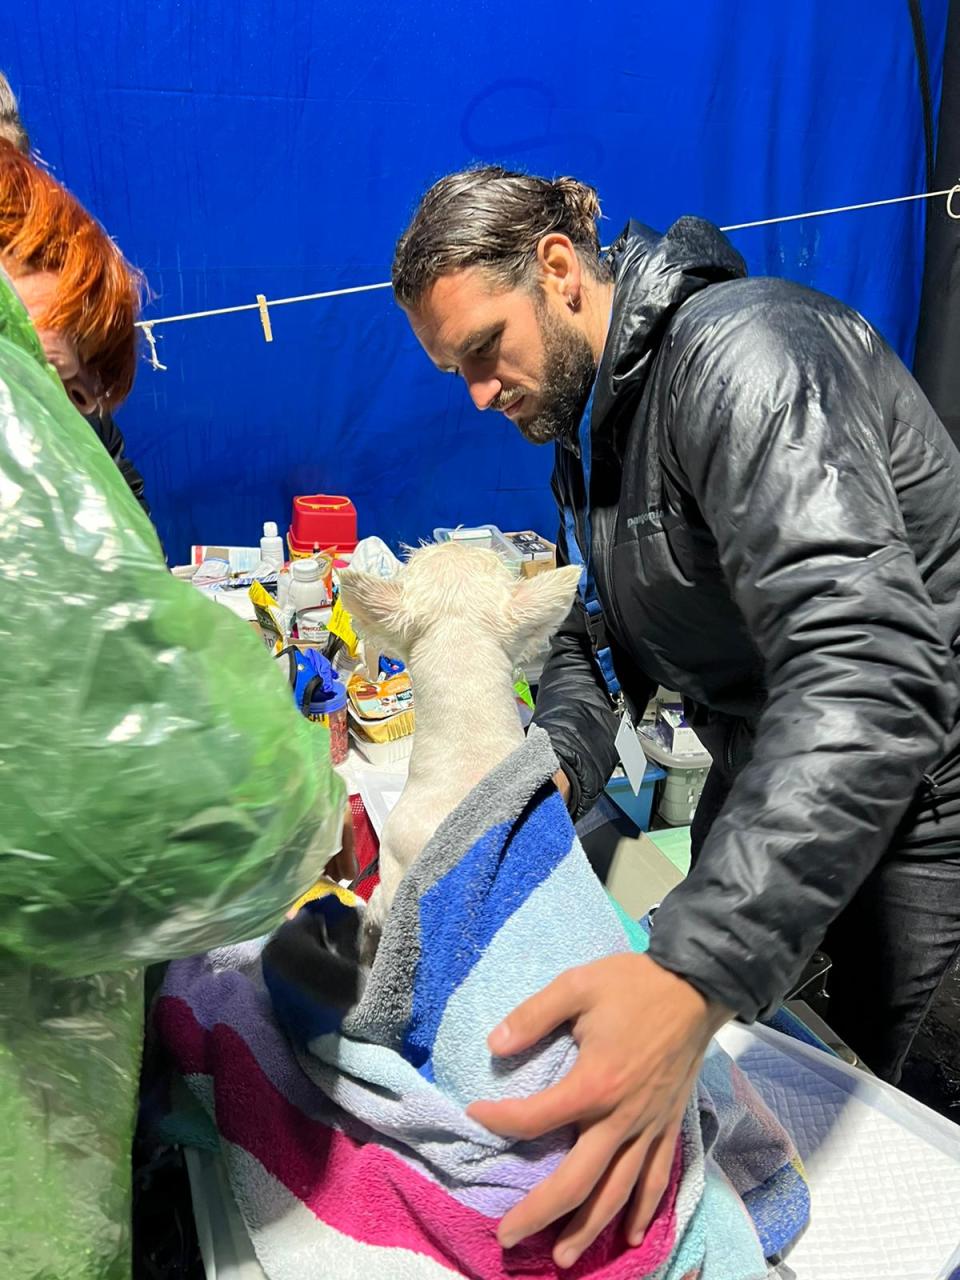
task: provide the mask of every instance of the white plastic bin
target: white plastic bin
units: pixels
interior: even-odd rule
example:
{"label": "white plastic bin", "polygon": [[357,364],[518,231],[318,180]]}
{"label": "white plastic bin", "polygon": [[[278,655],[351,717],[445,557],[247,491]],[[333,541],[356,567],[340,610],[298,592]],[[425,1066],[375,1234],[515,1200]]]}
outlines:
{"label": "white plastic bin", "polygon": [[350,736],[353,746],[370,764],[380,767],[406,760],[411,755],[414,735],[410,734],[398,739],[385,741],[381,743],[372,742],[358,734],[351,732]]}
{"label": "white plastic bin", "polygon": [[644,732],[645,725],[641,725],[639,735],[646,757],[666,771],[666,778],[662,784],[657,809],[658,816],[671,826],[688,826],[692,821],[711,763],[711,756],[705,751],[687,756],[677,755],[667,750],[661,743]]}
{"label": "white plastic bin", "polygon": [[710,766],[690,768],[678,767],[667,768],[658,806],[658,814],[664,821],[673,826],[687,826],[691,824]]}

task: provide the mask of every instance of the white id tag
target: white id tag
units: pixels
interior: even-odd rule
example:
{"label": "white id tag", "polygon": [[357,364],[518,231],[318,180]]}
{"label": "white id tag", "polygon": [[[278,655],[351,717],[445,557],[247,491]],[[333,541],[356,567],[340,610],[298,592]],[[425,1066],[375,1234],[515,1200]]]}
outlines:
{"label": "white id tag", "polygon": [[624,711],[615,740],[615,744],[619,757],[629,783],[635,795],[638,795],[643,782],[647,761],[640,741],[629,714]]}

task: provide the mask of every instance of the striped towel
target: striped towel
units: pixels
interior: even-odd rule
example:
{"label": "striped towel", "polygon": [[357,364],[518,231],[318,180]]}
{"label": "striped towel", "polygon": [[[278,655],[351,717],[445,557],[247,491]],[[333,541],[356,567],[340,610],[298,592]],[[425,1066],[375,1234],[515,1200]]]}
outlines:
{"label": "striped towel", "polygon": [[575,1136],[567,1129],[529,1143],[502,1139],[482,1129],[464,1114],[472,1100],[528,1095],[554,1082],[571,1067],[577,1049],[565,1030],[505,1064],[490,1056],[485,1035],[517,1004],[571,966],[647,944],[645,936],[617,911],[590,868],[551,780],[558,765],[545,735],[534,728],[524,745],[481,783],[441,827],[399,887],[372,971],[363,975],[356,961],[361,904],[342,890],[312,900],[271,938],[171,965],[155,1011],[156,1024],[182,1076],[215,1126],[235,1199],[269,1280],[421,1280],[444,1277],[600,1280],[760,1280],[803,1227],[810,1207],[807,1188],[792,1142],[723,1051],[712,1048],[685,1119],[668,1190],[641,1245],[627,1248],[619,1220],[611,1224],[572,1270],[557,1271],[550,1254],[557,1234],[550,1229],[505,1253],[495,1239],[499,1218],[560,1162]]}

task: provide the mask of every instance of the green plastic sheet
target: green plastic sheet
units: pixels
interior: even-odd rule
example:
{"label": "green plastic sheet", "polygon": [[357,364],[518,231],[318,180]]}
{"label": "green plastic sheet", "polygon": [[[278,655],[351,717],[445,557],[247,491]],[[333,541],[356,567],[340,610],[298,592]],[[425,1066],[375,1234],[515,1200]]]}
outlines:
{"label": "green plastic sheet", "polygon": [[7,1280],[117,1280],[129,1276],[130,1155],[143,1027],[143,966],[260,935],[278,923],[287,907],[316,880],[339,845],[344,789],[330,766],[327,732],[296,714],[283,678],[251,627],[168,573],[153,529],[94,434],[67,399],[19,302],[0,272],[0,1276]]}

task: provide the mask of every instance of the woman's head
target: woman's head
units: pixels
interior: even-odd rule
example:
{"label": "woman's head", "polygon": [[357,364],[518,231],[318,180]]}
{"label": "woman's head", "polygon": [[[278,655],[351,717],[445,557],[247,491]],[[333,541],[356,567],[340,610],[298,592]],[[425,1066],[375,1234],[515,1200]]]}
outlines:
{"label": "woman's head", "polygon": [[131,390],[136,368],[136,323],[142,281],[101,226],[64,187],[17,149],[11,142],[0,136],[0,264],[10,277],[36,327],[48,359],[57,368],[69,396],[83,414],[119,404]]}

